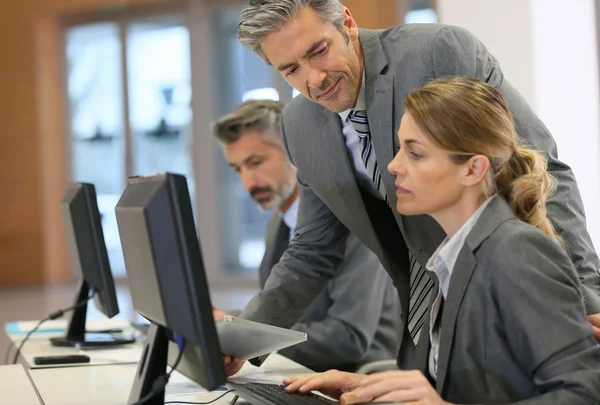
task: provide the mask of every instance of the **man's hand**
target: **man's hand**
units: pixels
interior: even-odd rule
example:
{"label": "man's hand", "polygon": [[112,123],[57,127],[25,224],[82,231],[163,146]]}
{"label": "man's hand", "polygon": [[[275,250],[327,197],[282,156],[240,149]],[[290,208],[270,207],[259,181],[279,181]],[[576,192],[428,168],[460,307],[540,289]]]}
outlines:
{"label": "man's hand", "polygon": [[213,316],[215,320],[226,316],[231,316],[231,315],[225,312],[218,309],[213,306],[212,308]]}
{"label": "man's hand", "polygon": [[238,360],[240,359],[231,358],[230,356],[224,355],[223,358],[225,369],[226,374],[228,377],[233,375],[240,371],[245,362],[246,361]]}
{"label": "man's hand", "polygon": [[[231,358],[230,356],[224,355],[223,360],[224,365],[226,374],[228,377],[233,375],[240,371],[244,363],[245,362],[238,359]],[[218,309],[213,306],[212,308],[214,320],[221,318],[225,316],[231,316],[227,313]]]}
{"label": "man's hand", "polygon": [[588,314],[588,319],[593,329],[594,336],[600,343],[600,313],[597,314],[589,315]]}

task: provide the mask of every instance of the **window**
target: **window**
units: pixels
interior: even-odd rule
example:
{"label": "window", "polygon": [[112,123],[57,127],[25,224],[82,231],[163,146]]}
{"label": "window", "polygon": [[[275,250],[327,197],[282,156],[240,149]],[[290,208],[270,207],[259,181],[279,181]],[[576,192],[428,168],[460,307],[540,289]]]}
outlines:
{"label": "window", "polygon": [[118,24],[114,23],[101,23],[71,28],[66,32],[67,89],[70,120],[71,180],[91,183],[95,185],[107,249],[112,270],[116,276],[125,276],[125,270],[114,210],[116,204],[125,185],[125,144],[121,68],[121,47]]}
{"label": "window", "polygon": [[[68,97],[70,121],[71,180],[95,184],[109,260],[115,277],[126,276],[114,208],[125,186],[128,175],[170,171],[186,175],[192,199],[195,193],[191,154],[191,87],[189,33],[178,16],[162,16],[150,20],[101,23],[73,26],[65,32]],[[125,49],[126,59],[121,60]]]}
{"label": "window", "polygon": [[413,23],[437,23],[438,21],[437,13],[434,9],[434,1],[430,0],[407,0],[407,11],[404,18],[404,22],[408,24]]}
{"label": "window", "polygon": [[132,148],[132,174],[144,174],[169,171],[186,176],[191,197],[194,198],[194,185],[191,149],[191,79],[189,31],[177,18],[166,18],[144,21],[134,21],[127,26],[127,71],[129,91],[129,105]]}
{"label": "window", "polygon": [[414,10],[408,11],[405,16],[405,23],[437,23],[437,16],[436,12],[432,9],[428,9],[424,9]]}
{"label": "window", "polygon": [[[269,99],[278,100],[282,97],[277,89],[276,73],[272,67],[268,66],[255,54],[244,48],[237,40],[236,25],[241,11],[244,5],[220,7],[216,9],[212,18],[213,57],[218,92],[215,93],[216,114],[215,119],[230,112],[242,102],[251,99]],[[222,226],[221,241],[221,262],[227,274],[245,274],[250,277],[256,277],[256,271],[264,253],[264,237],[266,225],[271,213],[260,211],[253,200],[243,188],[237,176],[227,163],[220,148],[214,148],[217,155],[217,165],[218,181],[222,185],[219,189],[220,222]]]}
{"label": "window", "polygon": [[267,99],[270,100],[279,101],[279,95],[278,91],[274,88],[270,87],[271,88],[262,88],[249,90],[245,92],[242,98],[242,101],[255,100],[263,100]]}

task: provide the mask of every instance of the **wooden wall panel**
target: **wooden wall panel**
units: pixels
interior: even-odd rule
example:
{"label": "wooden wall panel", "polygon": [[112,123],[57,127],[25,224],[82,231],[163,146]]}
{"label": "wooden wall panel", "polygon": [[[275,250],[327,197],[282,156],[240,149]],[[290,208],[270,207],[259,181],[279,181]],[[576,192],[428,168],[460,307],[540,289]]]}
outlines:
{"label": "wooden wall panel", "polygon": [[0,206],[0,285],[33,284],[64,282],[70,278],[66,257],[62,227],[58,205],[68,180],[67,165],[67,152],[65,148],[66,114],[63,103],[65,91],[62,70],[61,19],[65,16],[87,12],[113,14],[132,6],[163,4],[174,4],[176,1],[150,0],[21,0],[14,2],[4,2],[0,16]]}
{"label": "wooden wall panel", "polygon": [[360,28],[375,29],[387,28],[402,22],[405,8],[406,0],[343,0],[343,4],[350,10]]}
{"label": "wooden wall panel", "polygon": [[[61,19],[65,16],[87,13],[112,15],[131,6],[150,5],[172,5],[177,1],[148,0],[20,0],[15,2],[4,2],[0,19],[0,163],[0,285],[23,284],[39,284],[47,282],[61,282],[69,279],[61,220],[58,205],[68,180],[65,135],[67,126],[64,105],[64,80],[62,76]],[[384,28],[400,22],[403,0],[345,0],[344,4],[350,8],[361,28]]]}
{"label": "wooden wall panel", "polygon": [[30,17],[33,10],[29,2],[7,2],[0,16],[0,104],[0,233],[0,283],[19,283],[31,280],[39,282],[42,265],[42,248],[41,225],[38,154],[35,128],[34,85],[34,67],[33,34]]}

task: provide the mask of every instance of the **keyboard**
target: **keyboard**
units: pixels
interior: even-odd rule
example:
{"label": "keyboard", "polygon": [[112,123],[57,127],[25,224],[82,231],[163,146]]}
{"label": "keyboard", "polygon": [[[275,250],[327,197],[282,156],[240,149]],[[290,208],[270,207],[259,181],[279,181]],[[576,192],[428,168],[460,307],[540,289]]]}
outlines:
{"label": "keyboard", "polygon": [[339,402],[311,393],[287,393],[284,386],[280,385],[256,383],[249,383],[241,384],[228,382],[227,386],[231,389],[235,390],[234,394],[254,405],[316,405],[339,404]]}

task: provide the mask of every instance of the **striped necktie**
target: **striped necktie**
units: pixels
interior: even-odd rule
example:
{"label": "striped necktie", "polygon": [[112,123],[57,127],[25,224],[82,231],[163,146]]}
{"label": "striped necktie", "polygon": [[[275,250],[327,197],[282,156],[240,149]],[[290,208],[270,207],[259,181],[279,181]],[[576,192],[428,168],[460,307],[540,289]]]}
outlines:
{"label": "striped necktie", "polygon": [[434,286],[433,280],[412,254],[410,256],[410,286],[408,324],[408,330],[415,345],[417,345],[419,340],[421,330],[428,314],[428,309],[432,291]]}
{"label": "striped necktie", "polygon": [[371,138],[367,114],[365,110],[355,110],[350,115],[350,119],[355,128],[359,138],[359,147],[361,155],[361,158],[375,186],[380,193],[384,200],[386,200],[386,193],[384,185],[381,179],[381,173],[377,162],[374,148],[372,148]]}
{"label": "striped necktie", "polygon": [[[416,346],[420,336],[420,332],[427,316],[430,297],[434,284],[431,278],[411,254],[410,257],[410,290],[408,322],[408,330]],[[386,193],[384,185],[381,179],[381,175],[372,145],[369,125],[366,111],[362,110],[355,110],[350,115],[350,119],[358,133],[361,157],[364,164],[373,182],[379,191],[385,201],[387,201]]]}

